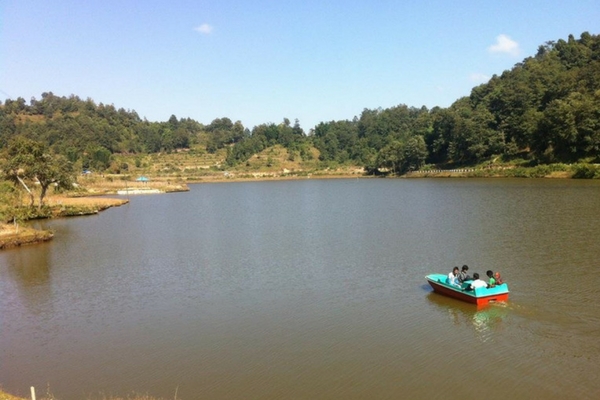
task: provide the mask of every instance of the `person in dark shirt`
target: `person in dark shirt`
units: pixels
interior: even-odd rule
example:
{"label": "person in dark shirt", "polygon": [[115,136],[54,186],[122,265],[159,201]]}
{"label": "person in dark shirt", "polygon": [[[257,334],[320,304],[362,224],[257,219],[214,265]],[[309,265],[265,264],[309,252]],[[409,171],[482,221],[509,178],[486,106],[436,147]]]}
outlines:
{"label": "person in dark shirt", "polygon": [[465,281],[472,280],[472,278],[468,275],[468,271],[469,267],[467,265],[463,265],[461,271],[458,276],[458,280],[461,284],[465,282]]}

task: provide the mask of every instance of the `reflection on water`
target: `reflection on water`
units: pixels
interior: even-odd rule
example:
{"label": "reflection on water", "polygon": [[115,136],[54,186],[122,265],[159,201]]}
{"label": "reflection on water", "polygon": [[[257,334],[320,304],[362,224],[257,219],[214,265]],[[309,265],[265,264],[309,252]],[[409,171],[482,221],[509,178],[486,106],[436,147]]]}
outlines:
{"label": "reflection on water", "polygon": [[494,336],[501,333],[503,326],[503,320],[507,315],[509,311],[509,306],[505,303],[497,303],[481,306],[465,303],[458,300],[445,297],[435,292],[430,292],[427,296],[428,301],[447,314],[454,325],[459,326],[467,326],[473,329],[476,338],[482,342],[486,342],[493,341]]}
{"label": "reflection on water", "polygon": [[[20,249],[11,249],[6,252],[4,259],[6,265],[7,277],[11,279],[4,283],[12,285],[12,290],[5,289],[2,294],[13,304],[20,304],[24,306],[31,312],[38,314],[42,312],[52,301],[52,294],[51,275],[49,257],[49,252],[45,251],[20,251]],[[44,246],[48,244],[43,244],[39,246]]]}
{"label": "reflection on water", "polygon": [[48,252],[43,251],[33,252],[12,251],[7,254],[6,260],[8,265],[8,269],[12,277],[18,285],[23,287],[47,285],[50,278],[50,274],[48,258]]}

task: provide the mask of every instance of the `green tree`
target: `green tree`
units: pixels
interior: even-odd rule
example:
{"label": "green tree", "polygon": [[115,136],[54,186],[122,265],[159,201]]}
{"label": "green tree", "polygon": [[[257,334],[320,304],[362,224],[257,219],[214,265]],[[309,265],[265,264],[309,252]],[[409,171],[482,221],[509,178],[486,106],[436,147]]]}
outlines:
{"label": "green tree", "polygon": [[38,208],[41,208],[48,189],[53,184],[60,188],[70,188],[74,179],[72,164],[63,156],[50,153],[47,147],[43,143],[20,137],[16,137],[8,146],[6,152],[7,160],[4,164],[2,169],[6,178],[17,185],[21,185],[28,193],[30,197],[30,206],[34,206],[34,194],[28,184],[37,183],[40,187]]}
{"label": "green tree", "polygon": [[[427,147],[422,136],[412,136],[402,140],[396,140],[381,149],[377,157],[376,165],[377,169],[385,168],[396,174],[402,174],[419,169],[424,163],[427,157]],[[373,165],[367,165],[366,168],[371,169]]]}
{"label": "green tree", "polygon": [[405,173],[409,171],[417,170],[424,164],[428,154],[427,149],[424,138],[421,136],[414,136],[409,138],[406,142],[404,146],[403,153],[403,162],[401,166],[401,173]]}
{"label": "green tree", "polygon": [[14,206],[17,202],[17,192],[14,186],[10,183],[6,181],[2,181],[0,184],[0,223],[7,222],[13,219],[16,215]]}

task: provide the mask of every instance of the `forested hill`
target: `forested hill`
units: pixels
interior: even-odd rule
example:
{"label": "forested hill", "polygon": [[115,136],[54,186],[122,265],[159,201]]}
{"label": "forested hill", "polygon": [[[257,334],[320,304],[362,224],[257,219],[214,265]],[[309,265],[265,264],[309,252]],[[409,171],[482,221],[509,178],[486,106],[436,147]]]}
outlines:
{"label": "forested hill", "polygon": [[194,140],[197,133],[202,127],[198,122],[190,119],[177,119],[174,115],[166,122],[155,123],[142,120],[135,111],[117,109],[112,105],[96,104],[92,99],[83,100],[76,96],[60,97],[50,93],[43,93],[40,100],[32,98],[29,105],[23,98],[8,100],[0,107],[0,146],[5,147],[12,137],[21,136],[41,142],[51,147],[53,151],[64,155],[73,162],[89,155],[96,163],[95,167],[102,167],[103,163],[113,153],[131,153],[168,151],[178,148],[188,147]]}
{"label": "forested hill", "polygon": [[179,149],[188,148],[193,145],[200,145],[211,152],[240,140],[248,132],[239,121],[233,123],[229,118],[217,118],[207,126],[189,118],[178,119],[174,114],[165,122],[151,122],[141,119],[134,110],[116,109],[113,105],[97,104],[91,99],[83,100],[74,94],[68,97],[55,95],[51,92],[42,93],[41,99],[32,98],[29,103],[21,97],[0,103],[0,149],[6,148],[7,144],[15,137],[25,137],[42,143],[47,146],[55,153],[64,155],[72,162],[80,161],[84,167],[102,171],[110,166],[112,154],[119,153],[146,153],[169,152]]}
{"label": "forested hill", "polygon": [[341,163],[364,165],[370,172],[385,171],[400,173],[420,168],[424,164],[447,166],[477,164],[493,160],[519,159],[531,164],[563,162],[598,162],[600,158],[600,37],[584,32],[577,40],[573,36],[541,45],[535,55],[525,59],[510,70],[473,89],[470,96],[459,99],[447,108],[417,108],[401,105],[385,109],[365,110],[353,119],[319,123],[307,137],[297,122],[293,126],[287,118],[280,124],[265,123],[248,130],[239,121],[234,123],[227,118],[215,119],[209,126],[190,119],[178,119],[173,115],[167,122],[151,122],[141,119],[135,111],[120,109],[75,96],[61,97],[48,93],[27,103],[24,99],[6,100],[0,107],[0,145],[3,149],[13,137],[24,136],[44,143],[73,162],[80,161],[97,169],[106,168],[112,153],[149,153],[201,145],[210,153],[224,147],[228,149],[227,164],[233,165],[243,162],[256,153],[276,144],[286,146],[291,156],[312,157],[311,147],[318,148],[321,160],[327,165]]}
{"label": "forested hill", "polygon": [[400,106],[382,110],[364,110],[360,117],[353,120],[322,123],[315,130],[315,143],[325,159],[342,161],[348,158],[363,163],[374,171],[383,167],[401,172],[419,167],[423,162],[439,165],[472,165],[499,158],[506,160],[520,158],[532,164],[583,161],[598,161],[600,154],[600,36],[583,33],[577,41],[572,35],[566,40],[546,43],[540,46],[535,56],[529,57],[499,76],[493,76],[489,82],[474,88],[470,96],[459,99],[448,108],[418,109]]}
{"label": "forested hill", "polygon": [[501,75],[493,77],[488,83],[472,89],[471,96],[457,100],[449,109],[434,112],[433,130],[427,138],[431,159],[435,161],[455,160],[460,161],[480,160],[493,154],[514,155],[523,150],[541,162],[569,162],[587,158],[597,159],[600,153],[600,36],[583,33],[578,41],[571,34],[567,40],[560,40],[539,46],[537,54],[526,59]]}

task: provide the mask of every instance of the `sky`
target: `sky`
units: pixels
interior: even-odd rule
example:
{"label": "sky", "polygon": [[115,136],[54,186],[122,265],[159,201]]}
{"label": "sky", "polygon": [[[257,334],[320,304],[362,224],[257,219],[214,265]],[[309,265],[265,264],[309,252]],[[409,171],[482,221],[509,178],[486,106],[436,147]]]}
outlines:
{"label": "sky", "polygon": [[527,57],[535,55],[539,46],[550,40],[567,39],[570,33],[578,39],[583,31],[600,35],[600,4],[599,0],[569,2],[552,0],[456,1],[262,0],[245,1],[225,0],[0,0],[0,100],[41,98],[43,91],[60,96],[74,95],[135,112],[150,121],[167,121],[172,114],[179,118],[192,118],[204,124],[223,117],[241,121],[245,127],[297,119],[306,132],[321,122],[352,119],[366,109],[387,108],[403,104],[412,107],[447,107],[495,74],[499,75]]}

